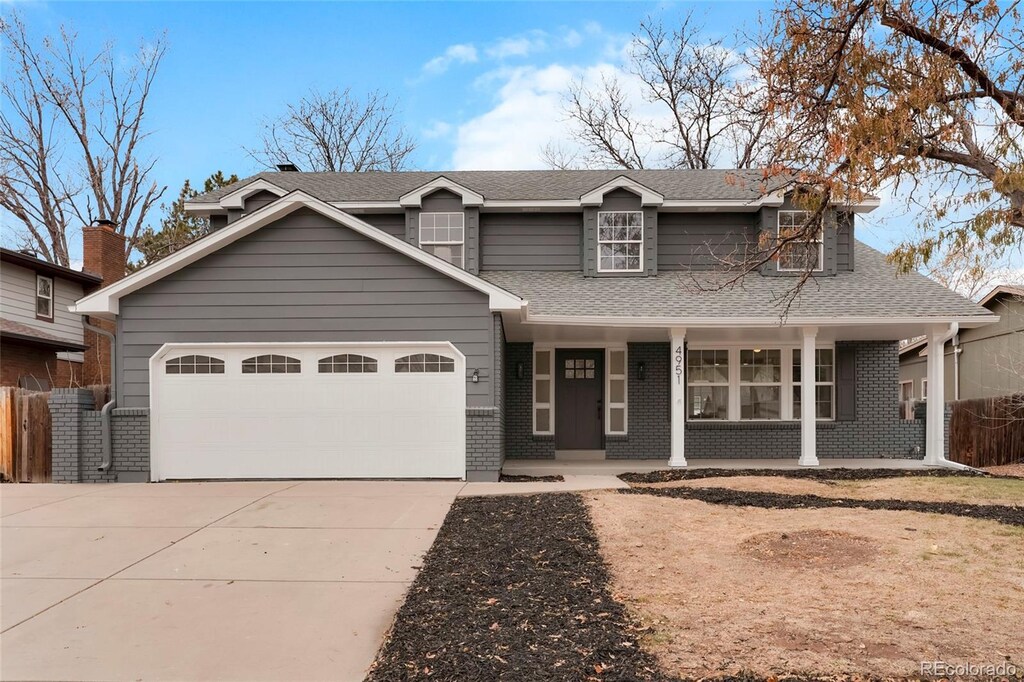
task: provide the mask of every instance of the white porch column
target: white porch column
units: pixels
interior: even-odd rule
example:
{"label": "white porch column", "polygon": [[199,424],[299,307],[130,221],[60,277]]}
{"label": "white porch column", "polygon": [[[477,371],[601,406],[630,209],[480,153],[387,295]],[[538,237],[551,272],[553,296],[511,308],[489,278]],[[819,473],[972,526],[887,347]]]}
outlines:
{"label": "white porch column", "polygon": [[936,326],[930,330],[927,339],[927,385],[926,414],[925,465],[939,465],[945,460],[944,447],[944,344],[950,334],[948,328]]}
{"label": "white porch column", "polygon": [[816,453],[816,346],[817,327],[804,327],[802,331],[801,362],[800,368],[801,390],[801,450],[798,465],[803,466],[815,466],[819,464]]}
{"label": "white porch column", "polygon": [[670,424],[671,434],[669,467],[686,467],[687,463],[684,454],[684,443],[686,408],[686,383],[685,370],[686,366],[685,347],[685,338],[686,330],[682,328],[672,328],[670,334]]}

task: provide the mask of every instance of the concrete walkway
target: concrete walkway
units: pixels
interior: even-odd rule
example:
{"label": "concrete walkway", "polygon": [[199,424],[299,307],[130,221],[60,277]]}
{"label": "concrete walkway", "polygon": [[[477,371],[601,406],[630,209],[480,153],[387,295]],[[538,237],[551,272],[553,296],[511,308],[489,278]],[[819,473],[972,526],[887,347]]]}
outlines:
{"label": "concrete walkway", "polygon": [[[559,474],[566,476],[615,476],[627,472],[646,473],[670,468],[666,460],[605,460],[583,461],[549,460],[519,460],[507,459],[503,467],[503,473],[510,475],[543,476]],[[784,459],[690,459],[686,469],[714,468],[731,469],[801,469],[796,460]],[[912,459],[866,458],[846,458],[842,459],[820,459],[818,468],[885,469],[923,469],[923,461]]]}

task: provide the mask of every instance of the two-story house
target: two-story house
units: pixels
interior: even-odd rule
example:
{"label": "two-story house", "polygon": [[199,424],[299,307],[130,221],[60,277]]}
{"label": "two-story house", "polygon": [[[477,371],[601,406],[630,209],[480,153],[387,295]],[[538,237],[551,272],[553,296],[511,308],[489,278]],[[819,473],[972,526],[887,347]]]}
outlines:
{"label": "two-story house", "polygon": [[0,248],[0,386],[17,386],[34,390],[48,390],[52,388],[110,383],[109,343],[97,342],[95,333],[84,329],[82,315],[71,311],[74,302],[104,285],[120,280],[125,275],[125,239],[108,224],[97,224],[83,228],[83,271],[60,266],[40,259],[33,254]]}
{"label": "two-story house", "polygon": [[[811,466],[821,457],[898,457],[923,449],[930,464],[943,460],[943,413],[930,411],[927,426],[898,417],[898,339],[923,334],[937,348],[956,331],[995,322],[995,315],[920,275],[898,276],[880,253],[855,240],[857,216],[878,202],[833,206],[817,239],[794,245],[732,286],[721,262],[759,240],[804,220],[784,195],[763,191],[760,171],[649,170],[350,173],[263,173],[189,202],[187,210],[210,218],[215,231],[187,248],[77,302],[75,312],[117,320],[118,403],[125,411],[121,431],[149,444],[142,456],[114,448],[111,470],[162,479],[289,477],[441,477],[495,480],[506,458],[658,459],[676,467],[698,458],[739,457],[789,458]],[[814,275],[787,309],[779,306],[807,264]],[[941,365],[928,367],[941,385]]]}

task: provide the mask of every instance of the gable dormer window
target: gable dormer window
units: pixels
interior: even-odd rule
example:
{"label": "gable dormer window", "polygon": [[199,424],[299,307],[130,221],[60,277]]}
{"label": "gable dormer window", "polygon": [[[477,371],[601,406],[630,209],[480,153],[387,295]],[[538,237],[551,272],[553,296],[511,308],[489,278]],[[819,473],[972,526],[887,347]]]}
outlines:
{"label": "gable dormer window", "polygon": [[[808,271],[817,272],[822,271],[824,260],[824,245],[822,231],[820,225],[814,233],[814,237],[801,237],[780,245],[778,255],[778,271],[783,272],[801,272]],[[781,210],[778,213],[778,222],[777,235],[780,241],[788,236],[792,236],[806,230],[805,226],[811,218],[811,213],[807,211]]]}
{"label": "gable dormer window", "polygon": [[460,268],[464,267],[464,253],[465,231],[464,213],[459,212],[421,212],[419,216],[419,245],[425,251],[439,257]]}
{"label": "gable dormer window", "polygon": [[641,272],[643,268],[643,211],[599,211],[598,216],[598,272]]}

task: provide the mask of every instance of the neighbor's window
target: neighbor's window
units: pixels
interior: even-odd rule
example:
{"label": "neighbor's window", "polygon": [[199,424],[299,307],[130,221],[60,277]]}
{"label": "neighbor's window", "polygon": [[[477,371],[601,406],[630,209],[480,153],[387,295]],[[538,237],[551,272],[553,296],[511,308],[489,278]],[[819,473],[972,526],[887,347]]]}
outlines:
{"label": "neighbor's window", "polygon": [[[816,348],[815,369],[815,414],[817,419],[832,419],[834,415],[834,388],[835,380],[834,351],[830,348]],[[793,352],[793,419],[801,419],[801,384],[802,380],[801,363],[801,350],[796,348]]]}
{"label": "neighbor's window", "polygon": [[904,381],[900,383],[900,398],[901,402],[905,402],[912,401],[914,398],[913,381]]}
{"label": "neighbor's window", "polygon": [[395,373],[424,373],[455,372],[455,362],[453,358],[435,354],[415,354],[398,358],[395,362]]}
{"label": "neighbor's window", "polygon": [[38,318],[53,320],[53,278],[37,275],[36,280],[36,314]]}
{"label": "neighbor's window", "polygon": [[422,249],[459,267],[464,267],[464,245],[465,239],[464,214],[460,212],[449,213],[420,213],[419,220],[419,244]]}
{"label": "neighbor's window", "polygon": [[355,354],[340,354],[319,359],[318,368],[319,373],[377,373],[377,360],[371,357]]}
{"label": "neighbor's window", "polygon": [[639,211],[598,212],[598,272],[639,272],[643,270],[643,213]]}
{"label": "neighbor's window", "polygon": [[782,351],[778,349],[745,349],[739,351],[740,419],[781,419],[782,384]]}
{"label": "neighbor's window", "polygon": [[927,393],[927,386],[928,382],[927,379],[921,379],[921,399],[926,401],[928,396]]}
{"label": "neighbor's window", "polygon": [[[822,271],[824,257],[822,232],[819,225],[813,238],[800,237],[780,245],[778,255],[778,270],[783,271]],[[788,237],[799,234],[806,229],[805,225],[811,218],[811,213],[807,211],[797,211],[787,210],[778,212],[778,225],[777,234],[780,241]]]}
{"label": "neighbor's window", "polygon": [[692,419],[704,419],[723,420],[728,419],[729,391],[730,374],[729,369],[729,350],[688,350],[687,355],[687,418]]}
{"label": "neighbor's window", "polygon": [[288,356],[269,354],[248,358],[242,361],[242,374],[279,374],[300,373],[301,369],[301,364],[299,360]]}
{"label": "neighbor's window", "polygon": [[189,355],[167,360],[165,364],[165,368],[166,374],[181,374],[185,375],[204,374],[225,374],[225,365],[224,361],[218,358],[202,355]]}

